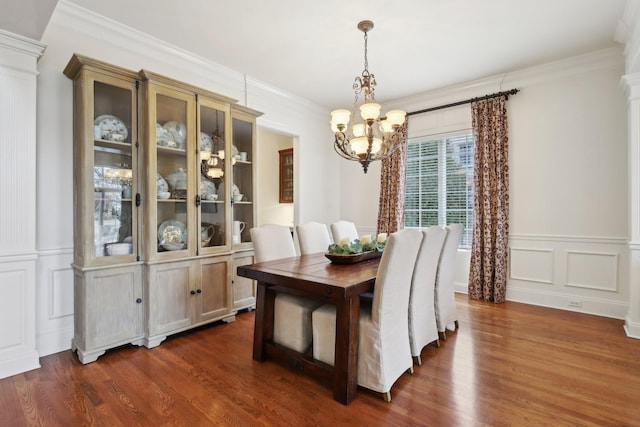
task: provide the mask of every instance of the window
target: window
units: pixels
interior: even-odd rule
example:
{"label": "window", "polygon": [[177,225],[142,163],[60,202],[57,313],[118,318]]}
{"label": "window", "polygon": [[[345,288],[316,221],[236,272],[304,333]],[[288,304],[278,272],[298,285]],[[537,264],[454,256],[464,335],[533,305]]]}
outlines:
{"label": "window", "polygon": [[405,194],[405,227],[414,227],[423,228],[434,225],[442,226],[453,223],[461,223],[464,229],[459,248],[470,249],[473,235],[473,183],[474,145],[473,136],[469,131],[462,134],[445,136],[438,139],[426,138],[410,140],[407,147],[407,170]]}

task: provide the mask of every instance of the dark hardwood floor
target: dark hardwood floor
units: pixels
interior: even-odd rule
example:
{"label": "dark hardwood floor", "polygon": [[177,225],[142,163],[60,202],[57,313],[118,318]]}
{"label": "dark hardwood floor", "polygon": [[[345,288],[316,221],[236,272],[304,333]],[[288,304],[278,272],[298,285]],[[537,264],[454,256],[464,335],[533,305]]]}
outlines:
{"label": "dark hardwood floor", "polygon": [[441,347],[430,346],[423,350],[423,366],[416,367],[414,375],[404,374],[392,388],[392,402],[386,404],[379,395],[360,388],[358,397],[349,407],[333,401],[330,389],[298,372],[271,362],[258,363],[251,360],[254,313],[240,313],[235,323],[214,325],[172,337],[155,349],[127,346],[109,352],[90,365],[81,365],[71,350],[41,358],[42,368],[0,380],[0,426],[40,425],[45,426],[266,426],[348,425],[501,426],[640,426],[640,340],[625,338],[622,321],[509,302],[501,305],[471,301],[460,294],[457,298],[460,329],[441,342]]}

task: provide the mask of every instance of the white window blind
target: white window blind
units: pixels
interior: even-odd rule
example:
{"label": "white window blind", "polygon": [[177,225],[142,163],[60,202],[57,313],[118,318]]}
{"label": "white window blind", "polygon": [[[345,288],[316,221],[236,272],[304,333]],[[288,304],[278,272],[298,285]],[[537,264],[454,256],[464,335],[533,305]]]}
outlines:
{"label": "white window blind", "polygon": [[405,227],[425,228],[434,225],[444,226],[448,224],[459,223],[463,225],[464,229],[460,244],[461,248],[471,248],[473,229],[473,180],[474,146],[473,136],[470,132],[436,138],[424,138],[409,140],[407,148],[407,169],[405,195]]}

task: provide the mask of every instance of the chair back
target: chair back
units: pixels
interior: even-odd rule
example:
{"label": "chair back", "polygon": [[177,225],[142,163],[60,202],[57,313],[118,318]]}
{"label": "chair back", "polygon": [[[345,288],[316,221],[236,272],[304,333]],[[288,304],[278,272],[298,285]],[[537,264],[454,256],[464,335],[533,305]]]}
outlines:
{"label": "chair back", "polygon": [[432,226],[422,231],[423,239],[418,254],[413,274],[409,306],[409,333],[411,345],[412,356],[419,356],[423,347],[438,339],[438,334],[434,304],[434,293],[436,277],[441,254],[447,233],[444,229],[438,226]]}
{"label": "chair back", "polygon": [[325,224],[314,222],[308,222],[304,224],[296,226],[296,232],[298,239],[301,254],[303,255],[323,252],[327,251],[331,241],[328,229]]}
{"label": "chair back", "polygon": [[358,234],[357,229],[354,223],[342,220],[330,224],[330,226],[333,239],[333,242],[337,244],[344,238],[349,238],[350,243],[351,242],[359,238]]}
{"label": "chair back", "polygon": [[419,248],[423,237],[421,232],[416,229],[403,229],[389,236],[380,262],[375,283],[374,294],[371,310],[372,321],[391,334],[398,334],[406,336],[408,342],[408,308],[412,276]]}
{"label": "chair back", "polygon": [[439,332],[444,332],[446,326],[457,319],[454,291],[454,284],[455,266],[459,242],[462,234],[463,228],[461,224],[451,224],[445,228],[447,232],[439,263],[435,291],[435,302],[436,318]]}
{"label": "chair back", "polygon": [[283,258],[293,257],[297,256],[293,239],[289,228],[285,226],[273,224],[265,224],[259,227],[250,228],[250,233],[254,248],[254,254],[255,262],[263,262]]}

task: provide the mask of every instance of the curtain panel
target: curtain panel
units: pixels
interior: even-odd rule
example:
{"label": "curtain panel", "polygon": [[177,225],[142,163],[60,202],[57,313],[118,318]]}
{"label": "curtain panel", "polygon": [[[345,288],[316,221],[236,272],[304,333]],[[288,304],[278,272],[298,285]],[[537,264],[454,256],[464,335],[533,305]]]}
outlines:
{"label": "curtain panel", "polygon": [[509,180],[508,157],[508,126],[505,96],[471,103],[472,123],[475,140],[474,175],[474,225],[468,289],[470,298],[498,303],[504,302],[506,294],[509,222]]}
{"label": "curtain panel", "polygon": [[380,195],[377,228],[377,233],[392,233],[404,228],[404,199],[406,175],[406,157],[408,117],[398,131],[400,140],[399,148],[390,156],[381,161]]}

